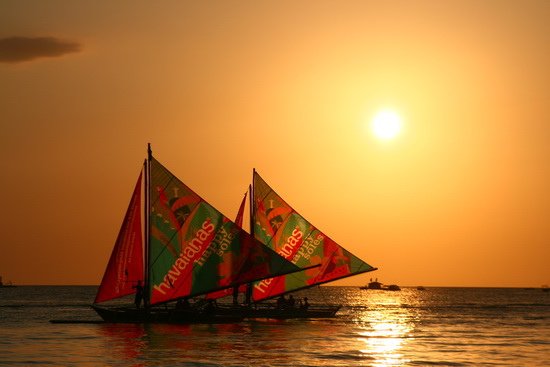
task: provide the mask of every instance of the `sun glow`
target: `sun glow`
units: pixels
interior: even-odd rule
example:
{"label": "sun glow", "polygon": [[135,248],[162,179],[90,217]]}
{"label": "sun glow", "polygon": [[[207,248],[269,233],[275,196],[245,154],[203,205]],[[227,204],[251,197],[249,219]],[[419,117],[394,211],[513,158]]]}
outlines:
{"label": "sun glow", "polygon": [[402,122],[400,116],[396,112],[392,110],[386,109],[387,110],[382,110],[377,113],[372,120],[371,125],[372,131],[377,138],[383,140],[389,140],[395,138],[400,132],[402,128]]}
{"label": "sun glow", "polygon": [[416,314],[410,309],[402,306],[406,304],[414,304],[418,302],[416,293],[406,294],[395,292],[376,293],[372,293],[361,295],[357,303],[367,306],[364,311],[359,317],[364,326],[364,330],[359,332],[357,347],[362,354],[370,358],[370,365],[377,367],[404,366],[410,363],[405,352],[410,346],[410,341],[413,340],[416,319]]}

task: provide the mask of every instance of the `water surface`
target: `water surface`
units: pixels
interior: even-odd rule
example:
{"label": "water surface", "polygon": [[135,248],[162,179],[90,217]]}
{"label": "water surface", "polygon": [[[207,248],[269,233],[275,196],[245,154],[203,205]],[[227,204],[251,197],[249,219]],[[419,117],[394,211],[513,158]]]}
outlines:
{"label": "water surface", "polygon": [[461,288],[428,288],[424,290],[405,288],[399,292],[364,290],[354,287],[322,287],[300,293],[296,297],[308,296],[311,303],[343,303],[337,318],[321,320],[265,320],[215,325],[51,324],[50,319],[100,320],[89,306],[95,295],[96,287],[21,287],[0,289],[0,366],[52,365],[59,366],[338,366],[550,366],[550,293],[537,289]]}

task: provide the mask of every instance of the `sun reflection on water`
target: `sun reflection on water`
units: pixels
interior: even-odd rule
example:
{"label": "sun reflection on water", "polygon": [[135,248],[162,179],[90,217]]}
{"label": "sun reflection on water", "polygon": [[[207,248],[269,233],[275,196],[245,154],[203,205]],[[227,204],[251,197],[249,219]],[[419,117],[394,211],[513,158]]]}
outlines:
{"label": "sun reflection on water", "polygon": [[399,292],[377,291],[370,290],[363,293],[361,299],[363,305],[368,305],[364,312],[360,314],[358,322],[363,324],[364,330],[358,333],[359,351],[372,359],[372,366],[380,367],[397,366],[405,366],[409,361],[405,359],[402,350],[406,344],[412,340],[412,334],[415,318],[411,311],[407,307],[403,307],[407,300],[407,292]]}

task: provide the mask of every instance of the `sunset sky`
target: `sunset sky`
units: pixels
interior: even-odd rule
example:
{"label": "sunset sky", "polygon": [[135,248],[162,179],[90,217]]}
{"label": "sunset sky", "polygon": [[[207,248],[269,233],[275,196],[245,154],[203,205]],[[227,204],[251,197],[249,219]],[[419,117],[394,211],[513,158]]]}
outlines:
{"label": "sunset sky", "polygon": [[[0,133],[2,212],[0,220],[0,275],[19,284],[99,284],[150,141],[154,156],[191,188],[232,219],[251,180],[253,167],[295,209],[342,246],[380,270],[334,283],[338,285],[364,285],[372,276],[385,283],[416,286],[502,286],[539,287],[550,282],[550,0],[411,1],[32,1],[4,0],[0,3]],[[402,130],[392,139],[378,139],[369,128],[374,115],[384,109],[392,109],[402,119]]]}

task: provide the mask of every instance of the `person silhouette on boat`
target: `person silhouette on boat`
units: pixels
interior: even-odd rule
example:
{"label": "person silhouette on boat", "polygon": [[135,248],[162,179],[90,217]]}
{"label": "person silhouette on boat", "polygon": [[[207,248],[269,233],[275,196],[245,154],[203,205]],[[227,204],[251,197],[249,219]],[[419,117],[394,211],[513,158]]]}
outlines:
{"label": "person silhouette on boat", "polygon": [[205,307],[204,308],[205,313],[214,314],[217,308],[217,304],[215,300],[211,299],[209,299]]}
{"label": "person silhouette on boat", "polygon": [[179,299],[176,304],[176,309],[179,310],[186,310],[191,308],[189,301],[187,298],[183,298],[185,299]]}
{"label": "person silhouette on boat", "polygon": [[300,302],[300,309],[307,310],[309,307],[308,298],[306,297],[305,296],[303,302],[304,303]]}
{"label": "person silhouette on boat", "polygon": [[296,301],[295,300],[293,296],[291,295],[290,295],[288,300],[287,303],[289,308],[294,308],[295,306]]}
{"label": "person silhouette on boat", "polygon": [[287,304],[287,301],[284,295],[281,295],[277,300],[277,307],[278,309],[282,309],[286,308]]}
{"label": "person silhouette on boat", "polygon": [[143,298],[143,287],[141,283],[141,280],[138,280],[136,285],[132,287],[136,290],[134,302],[137,308],[139,309]]}

